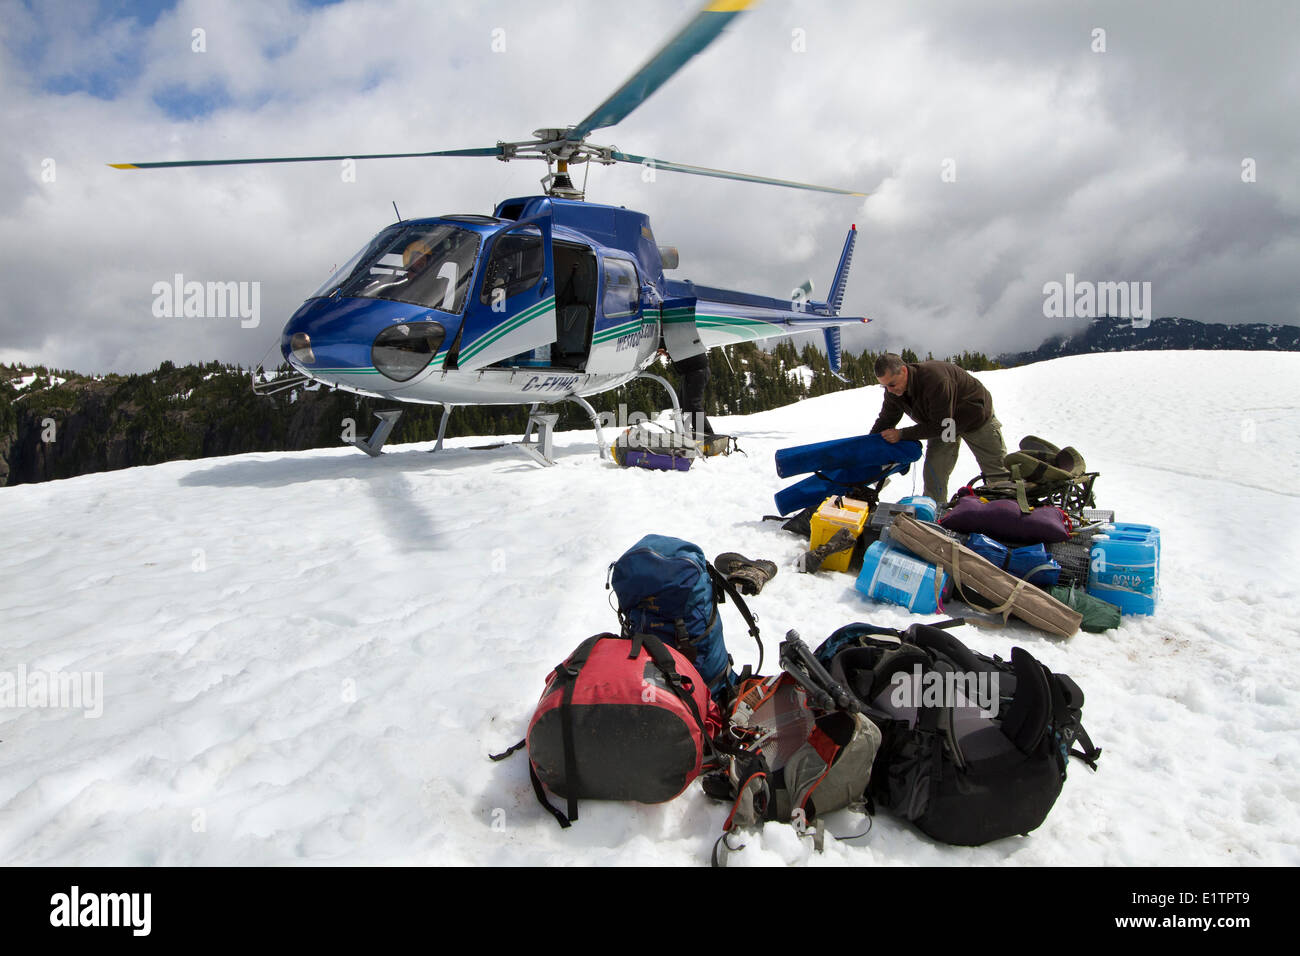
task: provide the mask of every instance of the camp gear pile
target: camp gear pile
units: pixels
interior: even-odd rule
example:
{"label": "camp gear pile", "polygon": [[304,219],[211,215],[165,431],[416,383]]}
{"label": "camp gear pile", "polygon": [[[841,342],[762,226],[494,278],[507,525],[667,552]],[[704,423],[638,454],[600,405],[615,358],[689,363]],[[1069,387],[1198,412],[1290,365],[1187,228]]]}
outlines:
{"label": "camp gear pile", "polygon": [[700,454],[695,442],[689,438],[659,423],[647,422],[630,426],[616,439],[611,448],[613,460],[620,466],[666,471],[686,471]]}
{"label": "camp gear pile", "polygon": [[[920,445],[872,435],[782,449],[774,456],[778,477],[809,475],[775,495],[783,526],[808,541],[792,565],[807,574],[851,574],[863,602],[883,602],[925,615],[949,615],[951,602],[965,603],[970,613],[896,630],[859,621],[839,628],[811,651],[794,630],[785,634],[775,674],[765,675],[757,619],[740,595],[757,598],[778,574],[777,562],[723,551],[711,566],[697,545],[678,538],[647,534],[610,566],[607,584],[615,600],[621,633],[591,637],[551,672],[524,739],[534,792],[563,827],[576,818],[579,798],[658,803],[678,795],[694,780],[727,810],[711,858],[716,866],[743,848],[738,833],[771,822],[787,823],[822,849],[829,813],[885,811],[941,843],[971,846],[1028,835],[1044,823],[1063,789],[1071,756],[1095,770],[1101,753],[1082,726],[1084,692],[1070,676],[1052,671],[1024,646],[1012,646],[1008,660],[969,647],[949,631],[959,625],[1005,626],[1012,617],[1057,638],[1118,627],[1124,614],[1153,614],[1159,597],[1160,533],[1153,525],[1115,522],[1115,513],[1095,508],[1095,479],[1078,451],[1029,435],[1006,461],[1011,477],[971,481],[947,503],[913,495],[895,503],[879,500],[886,483],[920,458]],[[758,666],[736,674],[718,608],[729,596],[759,646]],[[548,803],[547,792],[566,800],[566,813]],[[631,464],[635,441],[624,441],[624,464]]]}
{"label": "camp gear pile", "polygon": [[[617,598],[622,634],[604,633],[587,639],[550,672],[523,740],[493,760],[527,747],[530,780],[538,800],[563,828],[578,819],[579,799],[658,803],[675,798],[698,778],[705,794],[728,807],[711,859],[717,866],[744,847],[727,842],[738,831],[776,821],[790,824],[822,849],[826,815],[842,809],[873,814],[879,806],[939,841],[970,846],[1029,832],[1041,825],[1060,793],[1071,753],[1094,767],[1100,753],[1081,726],[1082,692],[1067,676],[1055,674],[1018,646],[1007,661],[971,650],[946,631],[960,619],[898,631],[859,622],[840,628],[812,651],[793,630],[780,644],[778,673],[734,673],[717,606],[729,593],[755,638],[758,628],[735,586],[750,584],[757,595],[776,572],[776,563],[727,551],[718,556],[719,573],[691,541],[648,534],[611,564],[607,582]],[[900,511],[891,526],[895,534],[920,521]],[[552,804],[547,794],[563,799],[564,810]]]}
{"label": "camp gear pile", "polygon": [[696,459],[730,455],[734,450],[744,454],[734,437],[725,435],[691,436],[658,422],[647,421],[631,425],[621,433],[611,446],[612,459],[621,467],[633,467],[663,471],[687,471]]}
{"label": "camp gear pile", "polygon": [[[845,571],[858,574],[856,589],[869,600],[894,604],[920,614],[946,613],[945,602],[954,598],[971,607],[970,623],[1005,624],[1012,616],[1060,637],[1117,626],[1118,614],[1152,614],[1159,601],[1159,531],[1150,525],[1115,522],[1114,512],[1096,510],[1094,485],[1100,473],[1088,471],[1082,453],[1030,434],[1005,461],[1011,478],[977,476],[944,504],[914,494],[894,503],[879,500],[888,479],[909,469],[903,459],[920,457],[919,443],[887,443],[878,434],[784,448],[774,455],[778,477],[810,471],[814,476],[776,493],[780,514],[802,507],[782,528],[808,538],[808,550],[793,562],[800,572]],[[828,492],[819,502],[807,503],[819,492]]]}

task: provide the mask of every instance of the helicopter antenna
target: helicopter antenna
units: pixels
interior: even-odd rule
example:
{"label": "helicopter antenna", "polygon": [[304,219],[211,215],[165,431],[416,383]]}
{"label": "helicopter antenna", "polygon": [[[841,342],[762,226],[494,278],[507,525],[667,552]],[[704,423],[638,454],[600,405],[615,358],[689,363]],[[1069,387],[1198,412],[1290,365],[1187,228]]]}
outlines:
{"label": "helicopter antenna", "polygon": [[395,199],[392,203],[395,213],[397,216],[397,220],[399,223],[403,221],[397,206]]}

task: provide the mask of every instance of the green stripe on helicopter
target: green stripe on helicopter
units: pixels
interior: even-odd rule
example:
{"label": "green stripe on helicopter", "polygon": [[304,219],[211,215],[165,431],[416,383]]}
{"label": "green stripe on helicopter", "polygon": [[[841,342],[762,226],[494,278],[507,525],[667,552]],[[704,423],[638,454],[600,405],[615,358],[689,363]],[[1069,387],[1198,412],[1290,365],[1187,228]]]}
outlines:
{"label": "green stripe on helicopter", "polygon": [[599,344],[617,339],[627,335],[636,333],[645,325],[650,324],[649,320],[635,319],[597,332],[593,338],[593,345]]}
{"label": "green stripe on helicopter", "polygon": [[697,328],[719,331],[754,339],[759,339],[773,335],[788,334],[794,331],[774,322],[747,317],[723,315],[696,314],[695,319]]}
{"label": "green stripe on helicopter", "polygon": [[460,361],[472,359],[475,355],[522,326],[532,319],[554,309],[554,297],[553,295],[516,315],[478,338],[461,352]]}

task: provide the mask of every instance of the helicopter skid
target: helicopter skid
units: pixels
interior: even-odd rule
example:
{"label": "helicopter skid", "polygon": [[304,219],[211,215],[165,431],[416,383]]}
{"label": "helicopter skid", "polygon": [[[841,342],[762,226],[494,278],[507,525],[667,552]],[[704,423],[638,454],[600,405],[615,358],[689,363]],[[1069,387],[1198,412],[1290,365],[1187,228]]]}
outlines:
{"label": "helicopter skid", "polygon": [[350,443],[372,457],[377,457],[382,454],[382,448],[403,413],[400,409],[375,412],[376,417],[381,419],[369,439],[354,439]]}
{"label": "helicopter skid", "polygon": [[[556,463],[553,456],[553,434],[555,425],[559,418],[559,412],[539,412],[539,404],[533,404],[530,409],[530,414],[523,439],[512,444],[542,466],[549,467]],[[597,447],[600,457],[604,460],[611,458],[611,453],[605,441],[600,417],[585,399],[576,395],[571,395],[564,398],[581,406],[587,413],[596,431]],[[537,440],[532,439],[536,430]]]}
{"label": "helicopter skid", "polygon": [[[539,412],[535,404],[530,410],[530,414],[523,439],[519,442],[513,443],[513,447],[518,448],[544,468],[555,464],[553,457],[553,429],[559,418],[559,412]],[[534,430],[536,430],[537,438],[533,439]]]}

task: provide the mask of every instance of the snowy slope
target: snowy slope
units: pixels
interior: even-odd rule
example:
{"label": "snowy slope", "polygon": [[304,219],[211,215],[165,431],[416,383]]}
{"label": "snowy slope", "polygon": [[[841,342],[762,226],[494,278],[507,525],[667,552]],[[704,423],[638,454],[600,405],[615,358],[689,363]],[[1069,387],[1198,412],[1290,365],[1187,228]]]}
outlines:
{"label": "snowy slope", "polygon": [[[782,573],[751,603],[761,618],[771,667],[783,631],[794,626],[811,645],[853,619],[903,627],[914,619],[903,610],[862,601],[847,575],[797,575],[788,566],[800,543],[760,517],[771,512],[776,448],[865,432],[880,406],[880,388],[839,393],[759,415],[715,421],[749,453],[699,463],[686,475],[623,471],[596,458],[592,432],[557,435],[559,465],[542,471],[513,449],[471,450],[469,438],[434,456],[425,445],[394,446],[378,461],[349,448],[183,462],[0,490],[0,674],[102,672],[102,716],[41,706],[0,708],[0,863],[86,864],[466,863],[477,864],[704,864],[726,812],[695,786],[664,806],[583,803],[580,823],[564,832],[534,803],[523,754],[496,765],[485,756],[518,740],[550,668],[587,635],[617,627],[604,586],[607,564],[648,531],[694,539],[710,557],[726,549],[777,560]],[[1004,654],[1020,643],[1086,690],[1085,725],[1104,753],[1098,774],[1075,762],[1055,811],[1034,834],[971,850],[941,846],[882,813],[867,837],[816,853],[786,825],[768,825],[730,864],[1300,864],[1300,588],[1296,576],[1300,520],[1300,354],[1215,352],[1090,355],[984,374],[1010,444],[1029,431],[1080,448],[1097,471],[1099,505],[1163,529],[1163,606],[1154,618],[1126,618],[1120,630],[1059,640],[1017,624],[999,633],[964,627],[956,633],[977,649]],[[738,664],[755,660],[739,616],[728,605],[726,625]],[[860,833],[864,818],[845,811],[829,818],[833,833]],[[914,491],[910,475],[885,489],[890,501]],[[965,449],[953,485],[979,470]]]}

